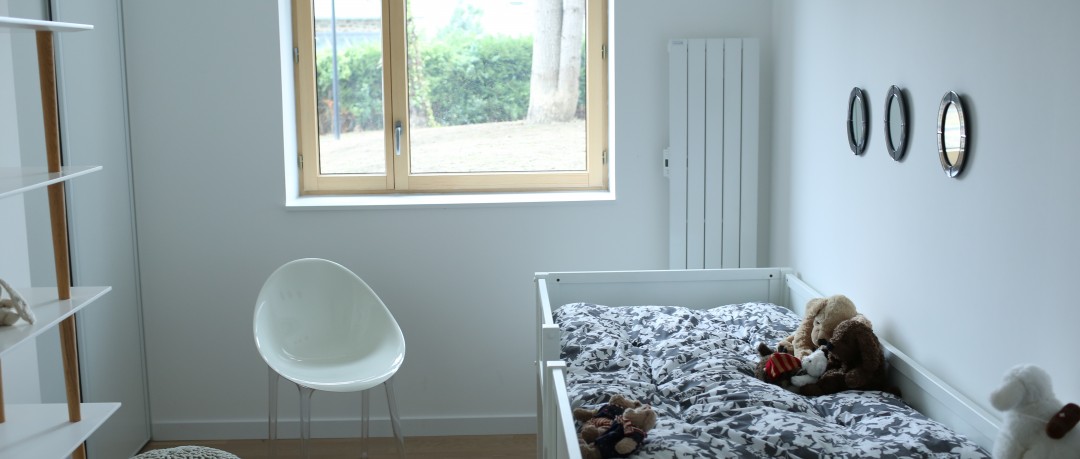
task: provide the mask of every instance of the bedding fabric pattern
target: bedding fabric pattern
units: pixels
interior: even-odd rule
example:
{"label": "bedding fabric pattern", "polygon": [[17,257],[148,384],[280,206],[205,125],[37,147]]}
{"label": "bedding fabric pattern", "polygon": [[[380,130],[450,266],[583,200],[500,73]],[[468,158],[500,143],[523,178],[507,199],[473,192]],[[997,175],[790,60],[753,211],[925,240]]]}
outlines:
{"label": "bedding fabric pattern", "polygon": [[876,391],[849,391],[818,397],[805,397],[754,378],[753,369],[758,357],[755,348],[760,341],[773,347],[796,328],[800,318],[787,308],[765,303],[749,303],[697,310],[674,306],[603,306],[576,302],[557,309],[553,317],[562,329],[562,356],[569,368],[567,383],[572,406],[594,408],[604,404],[612,394],[622,394],[651,405],[658,414],[658,423],[632,458],[663,458],[796,457],[801,458],[919,458],[930,457],[989,458],[989,453],[968,439],[917,412],[893,395]]}

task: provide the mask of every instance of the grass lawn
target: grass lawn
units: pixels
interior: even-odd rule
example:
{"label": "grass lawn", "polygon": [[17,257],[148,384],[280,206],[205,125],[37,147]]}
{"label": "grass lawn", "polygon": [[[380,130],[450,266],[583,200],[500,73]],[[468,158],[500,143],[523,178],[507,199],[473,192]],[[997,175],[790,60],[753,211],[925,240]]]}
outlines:
{"label": "grass lawn", "polygon": [[[575,120],[566,123],[526,124],[520,121],[441,127],[418,128],[411,131],[412,173],[432,173],[585,170],[585,120]],[[331,135],[320,136],[321,171],[325,174],[368,173],[384,173],[385,135],[383,131],[342,133],[338,140]]]}

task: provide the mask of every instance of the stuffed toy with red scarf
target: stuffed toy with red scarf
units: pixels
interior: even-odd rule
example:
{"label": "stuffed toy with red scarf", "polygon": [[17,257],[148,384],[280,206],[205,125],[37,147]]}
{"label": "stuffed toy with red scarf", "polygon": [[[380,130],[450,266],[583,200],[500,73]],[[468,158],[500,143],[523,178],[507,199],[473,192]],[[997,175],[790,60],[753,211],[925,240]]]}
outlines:
{"label": "stuffed toy with red scarf", "polygon": [[800,360],[792,354],[785,352],[775,352],[768,346],[764,343],[759,343],[757,350],[760,358],[755,368],[755,377],[768,383],[777,385],[786,389],[791,389],[790,378],[800,370],[801,366]]}

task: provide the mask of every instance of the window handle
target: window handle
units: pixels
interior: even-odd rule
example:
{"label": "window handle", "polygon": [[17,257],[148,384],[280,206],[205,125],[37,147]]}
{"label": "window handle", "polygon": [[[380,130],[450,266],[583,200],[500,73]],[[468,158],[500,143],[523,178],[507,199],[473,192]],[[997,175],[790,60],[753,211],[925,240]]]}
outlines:
{"label": "window handle", "polygon": [[401,121],[397,121],[395,124],[395,139],[394,143],[395,153],[396,157],[401,155],[401,138],[403,130]]}

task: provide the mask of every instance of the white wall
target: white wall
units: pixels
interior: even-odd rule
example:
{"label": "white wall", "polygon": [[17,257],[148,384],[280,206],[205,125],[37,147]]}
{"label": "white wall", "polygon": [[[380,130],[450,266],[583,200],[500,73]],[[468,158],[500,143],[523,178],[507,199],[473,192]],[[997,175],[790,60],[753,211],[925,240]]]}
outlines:
{"label": "white wall", "polygon": [[[0,262],[0,277],[17,289],[30,286],[29,252],[25,243],[27,236],[23,194],[0,199],[0,215],[4,215],[4,223],[0,228]],[[18,167],[22,165],[16,99],[12,34],[8,32],[0,32],[0,167]],[[30,341],[4,355],[2,381],[4,401],[8,403],[37,403],[41,401],[35,343]],[[0,0],[0,16],[8,16],[8,0]],[[7,292],[0,292],[0,297],[9,298]],[[20,65],[28,64],[19,60]]]}
{"label": "white wall", "polygon": [[[356,271],[383,297],[402,326],[409,350],[395,385],[407,435],[532,432],[535,407],[532,274],[538,270],[661,269],[667,264],[667,184],[658,166],[666,142],[666,40],[672,37],[757,36],[767,43],[772,11],[768,3],[702,0],[669,2],[618,0],[614,9],[615,123],[613,148],[619,194],[616,202],[478,207],[288,211],[282,204],[283,105],[280,96],[277,7],[273,2],[143,1],[124,2],[140,261],[152,411],[155,439],[265,436],[266,369],[254,348],[250,322],[257,290],[273,269],[292,258],[329,257]],[[355,435],[328,420],[357,418],[359,398],[319,393],[315,400],[316,435]],[[295,391],[282,390],[283,413],[295,418]],[[383,400],[376,394],[376,418]]]}
{"label": "white wall", "polygon": [[[882,336],[993,413],[987,398],[1010,366],[1028,362],[1041,365],[1053,375],[1060,399],[1080,400],[1080,365],[1075,365],[1076,329],[1080,316],[1072,290],[1080,248],[1080,215],[1075,130],[1080,124],[1080,91],[1073,81],[1080,72],[1079,30],[1080,4],[1067,0],[1030,4],[1003,0],[946,2],[923,0],[893,3],[834,0],[813,2],[775,1],[776,63],[772,263],[795,266],[809,282],[825,293],[848,293]],[[950,89],[960,93],[970,117],[970,163],[960,179],[946,178],[938,163],[934,133],[939,100]],[[912,118],[911,145],[903,162],[893,162],[886,152],[882,125],[885,94],[893,83],[906,90]],[[872,130],[866,155],[856,158],[847,147],[845,125],[848,93],[855,85],[867,90],[870,100]]]}

